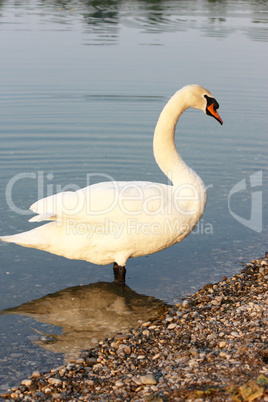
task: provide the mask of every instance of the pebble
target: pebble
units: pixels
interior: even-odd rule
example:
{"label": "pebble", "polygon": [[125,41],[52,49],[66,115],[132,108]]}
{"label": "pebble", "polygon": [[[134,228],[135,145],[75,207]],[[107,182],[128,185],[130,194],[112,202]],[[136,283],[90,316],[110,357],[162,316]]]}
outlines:
{"label": "pebble", "polygon": [[56,399],[61,399],[62,397],[63,396],[59,393],[54,393],[53,392],[52,397]]}
{"label": "pebble", "polygon": [[131,353],[131,348],[128,346],[124,346],[124,348],[123,349],[125,354],[130,355]]}
{"label": "pebble", "polygon": [[156,319],[140,323],[138,327],[100,342],[93,348],[84,352],[77,359],[62,367],[43,374],[35,371],[29,379],[24,379],[19,387],[14,387],[0,396],[4,399],[22,401],[98,401],[102,402],[111,400],[139,402],[148,400],[163,401],[200,401],[227,402],[237,400],[249,400],[268,401],[268,368],[267,364],[268,354],[267,345],[268,307],[268,253],[266,258],[253,260],[243,268],[241,272],[229,278],[223,277],[221,282],[207,285],[191,296],[171,308]]}
{"label": "pebble", "polygon": [[49,378],[48,381],[48,383],[55,386],[56,387],[60,386],[62,384],[62,380],[54,378]]}
{"label": "pebble", "polygon": [[235,331],[232,331],[231,334],[231,336],[236,337],[240,337],[239,333]]}
{"label": "pebble", "polygon": [[33,372],[31,377],[33,378],[37,378],[41,376],[41,373],[39,371],[35,371]]}
{"label": "pebble", "polygon": [[154,360],[159,358],[163,355],[161,353],[158,353],[151,358]]}
{"label": "pebble", "polygon": [[188,300],[184,300],[182,304],[183,309],[184,308],[188,308],[189,306],[189,301]]}
{"label": "pebble", "polygon": [[114,337],[114,338],[116,341],[121,340],[126,340],[130,337],[129,336],[128,334],[119,334]]}
{"label": "pebble", "polygon": [[47,387],[46,386],[43,390],[43,391],[47,396],[47,394],[51,394],[52,392],[51,388]]}
{"label": "pebble", "polygon": [[20,383],[23,385],[24,385],[28,387],[32,385],[32,380],[28,379],[24,380]]}
{"label": "pebble", "polygon": [[173,321],[173,317],[166,317],[166,321],[168,322],[172,322]]}
{"label": "pebble", "polygon": [[125,384],[121,381],[116,381],[115,384],[116,387],[123,387],[124,385]]}
{"label": "pebble", "polygon": [[86,361],[82,358],[78,359],[76,361],[77,364],[82,364]]}
{"label": "pebble", "polygon": [[133,381],[136,382],[134,383],[138,385],[142,385],[142,382],[140,378],[135,378],[134,376]]}
{"label": "pebble", "polygon": [[157,383],[154,376],[152,375],[154,374],[146,374],[148,375],[144,375],[140,377],[141,383],[145,385],[155,385]]}
{"label": "pebble", "polygon": [[42,392],[39,391],[35,392],[34,392],[33,396],[37,398],[37,400],[42,398],[46,395]]}
{"label": "pebble", "polygon": [[150,331],[147,329],[142,332],[144,334],[142,335],[149,336],[150,335]]}
{"label": "pebble", "polygon": [[151,321],[149,321],[144,323],[143,322],[142,327],[149,327],[151,325]]}

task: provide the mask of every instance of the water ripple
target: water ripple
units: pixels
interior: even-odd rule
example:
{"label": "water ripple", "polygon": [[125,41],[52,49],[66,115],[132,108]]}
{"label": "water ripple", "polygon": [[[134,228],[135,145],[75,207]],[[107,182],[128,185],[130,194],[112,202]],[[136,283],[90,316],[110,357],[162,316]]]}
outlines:
{"label": "water ripple", "polygon": [[138,29],[142,32],[154,34],[159,33],[187,31],[193,29],[200,30],[205,36],[214,37],[226,37],[234,32],[241,32],[254,41],[268,41],[268,35],[267,23],[268,19],[267,2],[259,2],[242,0],[238,1],[230,0],[223,2],[208,2],[204,0],[200,2],[192,1],[164,1],[166,3],[145,1],[118,1],[105,4],[100,0],[92,2],[79,1],[75,4],[64,4],[60,1],[56,2],[49,1],[45,3],[39,2],[33,7],[19,2],[15,3],[15,15],[7,7],[4,1],[0,5],[3,10],[4,19],[0,17],[0,30],[7,29],[14,29],[14,26],[24,25],[29,24],[29,29],[33,29],[33,17],[38,18],[38,29],[47,30],[46,26],[53,24],[55,30],[77,30],[77,25],[82,23],[85,34],[91,34],[91,38],[87,37],[83,44],[90,45],[112,45],[117,44],[121,26]]}

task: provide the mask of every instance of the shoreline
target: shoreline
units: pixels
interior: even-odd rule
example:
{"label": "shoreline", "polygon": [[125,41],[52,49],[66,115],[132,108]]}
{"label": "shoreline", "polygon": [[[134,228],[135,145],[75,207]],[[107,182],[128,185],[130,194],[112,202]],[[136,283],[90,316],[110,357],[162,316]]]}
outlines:
{"label": "shoreline", "polygon": [[268,401],[268,256],[266,252],[266,257],[251,261],[238,273],[229,278],[223,277],[221,282],[207,285],[183,301],[168,309],[162,317],[151,321],[141,323],[137,328],[122,332],[99,343],[96,347],[82,353],[80,357],[68,364],[44,374],[37,372],[17,386],[0,395],[4,400],[27,401],[90,401],[94,400],[105,401],[111,400],[126,401],[226,401]]}

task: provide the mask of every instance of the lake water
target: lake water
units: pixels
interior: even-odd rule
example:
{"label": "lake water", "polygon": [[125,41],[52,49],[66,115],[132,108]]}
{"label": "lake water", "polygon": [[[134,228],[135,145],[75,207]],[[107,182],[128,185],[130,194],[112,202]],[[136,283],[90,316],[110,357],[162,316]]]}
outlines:
{"label": "lake water", "polygon": [[160,112],[167,100],[177,90],[188,83],[198,83],[208,88],[219,102],[223,126],[196,110],[188,110],[180,120],[176,138],[177,147],[185,160],[202,178],[208,189],[208,202],[203,218],[192,234],[181,243],[154,255],[129,260],[127,264],[127,287],[124,292],[113,284],[112,266],[101,267],[82,261],[72,261],[40,251],[7,244],[0,244],[1,261],[0,309],[14,308],[0,317],[0,391],[18,382],[35,370],[46,370],[61,364],[83,348],[93,346],[100,337],[134,325],[138,319],[145,319],[164,302],[172,304],[208,283],[217,281],[240,270],[241,263],[263,255],[267,249],[267,162],[268,5],[266,1],[135,1],[95,2],[71,1],[63,6],[63,2],[32,0],[27,2],[6,0],[0,3],[0,156],[1,215],[0,234],[12,234],[33,228],[27,209],[37,199],[66,188],[75,189],[109,178],[120,180],[147,180],[166,183],[166,179],[155,163],[152,151],[153,130]]}

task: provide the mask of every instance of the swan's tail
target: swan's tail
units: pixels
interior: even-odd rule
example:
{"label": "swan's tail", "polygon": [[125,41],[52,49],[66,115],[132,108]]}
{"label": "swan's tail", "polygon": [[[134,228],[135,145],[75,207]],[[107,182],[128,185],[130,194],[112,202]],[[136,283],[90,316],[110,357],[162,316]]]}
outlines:
{"label": "swan's tail", "polygon": [[0,239],[1,241],[6,242],[17,243],[16,239],[15,239],[17,235],[10,235],[8,236],[1,236]]}
{"label": "swan's tail", "polygon": [[13,243],[20,245],[24,247],[32,247],[32,248],[36,247],[36,240],[35,242],[32,236],[28,236],[28,233],[30,232],[26,232],[22,233],[13,235],[5,236],[0,237],[0,240],[4,242]]}
{"label": "swan's tail", "polygon": [[41,244],[47,243],[48,242],[46,238],[48,236],[44,236],[45,231],[43,227],[47,225],[43,225],[43,226],[38,227],[28,231],[17,234],[5,236],[0,236],[0,240],[4,242],[14,243],[24,247],[39,248]]}
{"label": "swan's tail", "polygon": [[0,240],[7,242],[14,243],[24,247],[33,248],[45,251],[72,259],[78,259],[77,254],[83,259],[87,260],[87,253],[83,254],[83,250],[89,248],[89,239],[84,235],[79,235],[72,232],[68,234],[68,229],[63,225],[58,225],[57,222],[50,222],[25,232],[8,236],[4,236],[0,237]]}

